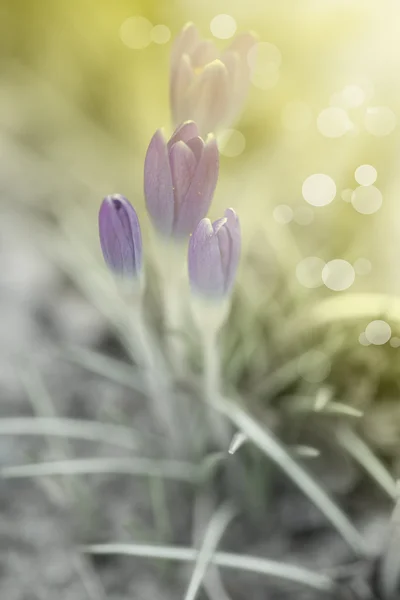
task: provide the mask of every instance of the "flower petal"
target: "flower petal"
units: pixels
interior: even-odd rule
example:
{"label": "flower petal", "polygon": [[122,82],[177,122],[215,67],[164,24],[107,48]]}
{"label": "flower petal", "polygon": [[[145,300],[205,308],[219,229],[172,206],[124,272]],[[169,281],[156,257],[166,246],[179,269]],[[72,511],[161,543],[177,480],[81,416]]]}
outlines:
{"label": "flower petal", "polygon": [[227,69],[231,86],[231,100],[229,110],[226,117],[225,124],[228,128],[241,112],[250,86],[250,79],[251,71],[248,62],[248,54],[250,50],[257,42],[256,37],[250,33],[247,33],[237,37],[223,54],[221,58]]}
{"label": "flower petal", "polygon": [[229,83],[227,70],[224,64],[218,59],[207,65],[199,76],[195,79],[193,84],[188,91],[188,105],[192,109],[191,117],[197,124],[202,135],[215,131],[226,116],[229,105]]}
{"label": "flower petal", "polygon": [[175,69],[182,55],[186,54],[189,55],[191,54],[200,40],[200,37],[197,29],[193,23],[190,22],[185,25],[180,34],[176,38],[172,48],[171,55],[171,67],[173,71]]}
{"label": "flower petal", "polygon": [[192,66],[196,69],[204,67],[219,57],[219,52],[214,43],[210,40],[203,40],[197,44],[190,54]]}
{"label": "flower petal", "polygon": [[170,81],[170,102],[173,122],[176,127],[193,116],[190,105],[188,101],[188,94],[191,86],[194,80],[194,74],[189,55],[183,54],[177,61],[176,68],[172,71]]}
{"label": "flower petal", "polygon": [[106,197],[101,206],[99,213],[99,227],[100,241],[104,257],[107,264],[114,273],[128,277],[133,277],[140,273],[142,264],[142,242],[139,222],[135,211],[133,207],[125,197],[119,194],[115,194]]}
{"label": "flower petal", "polygon": [[247,62],[247,57],[248,53],[253,46],[257,43],[257,38],[255,34],[248,32],[249,33],[244,33],[235,37],[231,44],[227,50],[228,51],[238,52],[241,58]]}
{"label": "flower petal", "polygon": [[211,223],[209,219],[203,219],[198,225],[190,239],[188,253],[188,266],[190,283],[192,290],[203,295],[218,297],[224,295],[224,279],[221,264],[219,245]]}
{"label": "flower petal", "polygon": [[172,145],[169,156],[172,178],[175,204],[174,217],[174,222],[177,220],[182,202],[189,188],[195,172],[197,163],[194,155],[190,148],[182,141],[179,141]]}
{"label": "flower petal", "polygon": [[201,137],[196,136],[198,137],[194,137],[187,142],[187,144],[192,151],[196,159],[197,164],[200,160],[205,146],[204,142]]}
{"label": "flower petal", "polygon": [[238,266],[241,252],[241,232],[239,220],[235,212],[232,208],[228,208],[225,212],[226,222],[224,229],[228,236],[229,244],[227,244],[227,239],[223,237],[224,234],[219,238],[222,264],[224,265],[225,271],[225,290],[228,294],[233,286]]}
{"label": "flower petal", "polygon": [[169,235],[172,231],[174,216],[174,198],[172,178],[169,162],[167,146],[162,132],[159,129],[154,135],[147,150],[144,167],[144,190],[147,209],[154,225],[162,233]]}
{"label": "flower petal", "polygon": [[194,231],[195,227],[199,222],[207,213],[210,206],[217,182],[218,178],[219,164],[219,156],[217,144],[213,136],[209,136],[198,164],[190,186],[180,206],[174,226],[174,233],[178,235],[187,235]]}
{"label": "flower petal", "polygon": [[170,150],[173,144],[179,141],[182,141],[186,143],[191,139],[198,136],[198,130],[197,126],[194,121],[186,121],[177,127],[170,139],[168,143],[168,149]]}

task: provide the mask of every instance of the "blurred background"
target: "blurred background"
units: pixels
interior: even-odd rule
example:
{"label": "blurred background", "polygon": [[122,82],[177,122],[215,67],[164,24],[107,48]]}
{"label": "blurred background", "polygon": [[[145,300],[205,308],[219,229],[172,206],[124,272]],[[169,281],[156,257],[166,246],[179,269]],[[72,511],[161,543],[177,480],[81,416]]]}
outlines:
{"label": "blurred background", "polygon": [[[85,420],[131,426],[145,434],[136,455],[160,459],[165,451],[156,418],[149,416],[146,394],[129,368],[130,355],[121,333],[121,315],[100,255],[96,218],[101,198],[116,191],[129,197],[140,216],[149,266],[147,318],[164,343],[154,263],[155,245],[143,198],[143,161],[151,135],[161,126],[170,134],[169,71],[171,43],[189,20],[222,50],[239,33],[251,30],[258,36],[259,48],[249,95],[240,119],[220,136],[221,163],[219,183],[209,217],[216,219],[231,205],[241,217],[244,248],[231,316],[220,337],[225,389],[240,399],[255,421],[269,427],[287,448],[304,448],[297,457],[344,509],[377,557],[383,548],[399,474],[400,410],[399,397],[400,307],[399,292],[400,104],[400,9],[397,0],[263,0],[180,0],[162,1],[104,0],[2,0],[0,7],[0,257],[1,269],[0,462],[3,467],[0,496],[1,593],[9,599],[84,598],[137,599],[182,598],[191,567],[160,564],[137,558],[88,557],[77,550],[81,545],[129,540],[190,546],[197,543],[193,530],[204,530],[219,501],[232,499],[240,515],[226,537],[227,550],[295,563],[324,572],[352,561],[345,543],[316,508],[249,443],[202,486],[154,477],[109,474],[91,478],[73,477],[14,470],[13,466],[80,457],[111,458],[108,446],[88,432],[79,439],[53,438],[56,423],[24,424],[16,418]],[[222,583],[217,570],[203,594],[213,600],[239,599],[250,598],[319,598],[321,593],[238,573]],[[350,573],[346,598],[373,598],[368,582],[372,563],[368,559]],[[201,362],[192,331],[188,344],[192,370],[178,387],[181,398],[196,384]],[[189,435],[181,459],[194,458]],[[222,451],[210,441],[202,459]],[[195,430],[208,427],[200,420],[191,425]],[[115,448],[112,458],[125,459]]]}

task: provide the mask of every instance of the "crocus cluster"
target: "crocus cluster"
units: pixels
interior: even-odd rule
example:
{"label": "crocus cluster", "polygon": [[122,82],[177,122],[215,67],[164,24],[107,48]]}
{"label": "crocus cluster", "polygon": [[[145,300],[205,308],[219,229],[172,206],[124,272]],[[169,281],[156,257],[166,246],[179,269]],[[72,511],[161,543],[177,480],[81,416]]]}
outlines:
{"label": "crocus cluster", "polygon": [[210,206],[218,178],[219,162],[218,148],[215,139],[210,135],[205,142],[199,135],[197,125],[192,121],[188,121],[177,128],[168,143],[160,129],[154,134],[147,151],[144,168],[144,187],[147,209],[154,226],[161,234],[178,238],[186,237],[192,233],[197,224],[207,213]]}
{"label": "crocus cluster", "polygon": [[198,125],[200,132],[204,135],[230,126],[241,111],[248,91],[250,76],[250,69],[247,58],[250,50],[256,43],[255,37],[250,32],[238,36],[224,52],[220,53],[212,41],[202,39],[194,25],[189,22],[175,41],[172,52],[171,60],[170,97],[172,116],[175,125],[192,118]]}
{"label": "crocus cluster", "polygon": [[[230,48],[219,59],[214,44],[206,40],[201,40],[195,27],[189,24],[177,39],[173,50],[171,76],[171,102],[174,122],[179,123],[168,142],[161,130],[156,131],[147,150],[144,167],[144,191],[148,213],[155,228],[160,235],[176,242],[189,239],[188,268],[191,290],[195,294],[215,299],[227,298],[232,290],[240,255],[241,239],[239,220],[233,208],[227,209],[224,216],[213,223],[206,218],[218,180],[219,156],[216,140],[210,133],[204,140],[200,135],[215,129],[237,114],[243,101],[249,76],[246,55],[256,40],[247,34],[235,40]],[[105,261],[114,274],[123,279],[139,280],[142,270],[142,240],[139,221],[134,208],[124,196],[115,194],[106,197],[101,206],[99,216],[100,241]]]}

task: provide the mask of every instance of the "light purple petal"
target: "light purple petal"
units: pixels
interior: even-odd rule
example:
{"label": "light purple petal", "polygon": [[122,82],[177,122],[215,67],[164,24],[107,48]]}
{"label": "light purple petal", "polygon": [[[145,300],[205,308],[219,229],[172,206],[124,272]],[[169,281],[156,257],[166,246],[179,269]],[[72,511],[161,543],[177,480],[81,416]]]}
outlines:
{"label": "light purple petal", "polygon": [[182,141],[186,143],[191,139],[196,137],[199,135],[197,125],[192,121],[186,121],[177,127],[170,139],[168,143],[168,150],[170,150],[173,144],[179,141]]}
{"label": "light purple petal", "polygon": [[229,246],[227,243],[227,239],[221,236],[220,239],[221,259],[225,268],[225,290],[228,294],[233,287],[240,258],[241,250],[241,232],[239,220],[235,212],[232,208],[228,208],[225,212],[225,216],[227,221],[224,227],[225,232],[228,234]]}
{"label": "light purple petal", "polygon": [[198,225],[190,239],[188,253],[188,265],[190,285],[193,291],[203,295],[214,297],[221,297],[224,293],[224,278],[222,270],[219,246],[217,238],[209,219],[203,219]]}
{"label": "light purple petal", "polygon": [[194,155],[190,148],[182,141],[179,141],[172,146],[169,156],[172,178],[174,194],[174,222],[177,220],[182,202],[189,188],[196,169],[196,160]]}
{"label": "light purple petal", "polygon": [[180,206],[174,226],[174,233],[178,236],[191,234],[200,221],[208,212],[213,196],[218,179],[219,163],[219,157],[217,145],[214,138],[210,136],[206,143],[201,157],[187,193]]}
{"label": "light purple petal", "polygon": [[107,264],[114,273],[128,277],[133,277],[140,273],[142,264],[142,243],[140,227],[136,212],[127,199],[123,195],[115,194],[106,197],[101,206],[99,214],[99,227],[100,241],[104,257]]}
{"label": "light purple petal", "polygon": [[199,137],[193,137],[192,139],[188,140],[187,145],[192,151],[195,157],[197,163],[199,162],[203,153],[205,145],[204,141]]}
{"label": "light purple petal", "polygon": [[169,235],[172,231],[174,216],[174,198],[172,178],[169,162],[167,146],[162,132],[159,129],[154,135],[151,141],[146,154],[144,169],[144,190],[146,201],[147,210],[155,227],[163,234]]}

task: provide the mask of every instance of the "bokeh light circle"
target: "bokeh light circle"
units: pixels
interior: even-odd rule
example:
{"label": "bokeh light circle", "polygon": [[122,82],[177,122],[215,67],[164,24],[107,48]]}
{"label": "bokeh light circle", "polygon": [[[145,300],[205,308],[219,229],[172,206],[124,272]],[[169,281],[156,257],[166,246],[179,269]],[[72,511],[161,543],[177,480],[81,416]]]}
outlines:
{"label": "bokeh light circle", "polygon": [[372,185],[370,186],[360,186],[356,188],[353,192],[351,200],[353,206],[359,213],[367,215],[373,214],[379,210],[382,204],[383,200],[382,195],[379,189]]}
{"label": "bokeh light circle", "polygon": [[328,356],[323,352],[319,350],[311,350],[298,359],[297,369],[300,376],[306,381],[310,383],[319,383],[325,380],[329,374],[331,369],[331,362]]}
{"label": "bokeh light circle", "polygon": [[231,15],[225,14],[219,14],[214,17],[211,21],[210,26],[210,30],[214,37],[221,39],[228,39],[232,37],[236,32],[237,26],[235,19]]}
{"label": "bokeh light circle", "polygon": [[235,129],[227,129],[220,133],[218,138],[219,144],[219,149],[221,154],[227,157],[233,158],[242,154],[246,146],[246,140],[244,135],[239,131]]}
{"label": "bokeh light circle", "polygon": [[247,55],[247,59],[251,72],[250,78],[252,83],[257,87],[265,90],[274,87],[278,82],[280,74],[280,67],[282,60],[281,52],[274,44],[267,42],[260,42],[252,46]]}
{"label": "bokeh light circle", "polygon": [[341,97],[343,105],[348,108],[354,108],[362,105],[365,101],[366,95],[363,89],[357,85],[351,84],[346,86],[341,92]]}
{"label": "bokeh light circle", "polygon": [[334,259],[334,260],[327,262],[322,271],[322,279],[324,284],[333,291],[343,291],[349,288],[354,283],[355,277],[355,272],[353,266],[348,261],[341,259]]}
{"label": "bokeh light circle", "polygon": [[371,165],[365,164],[359,166],[355,171],[355,179],[360,185],[365,186],[369,186],[374,184],[377,178],[377,170]]}
{"label": "bokeh light circle", "polygon": [[325,174],[312,174],[303,182],[302,189],[302,194],[304,199],[310,204],[314,206],[324,206],[332,202],[336,195],[336,185],[333,179]]}
{"label": "bokeh light circle", "polygon": [[390,340],[390,345],[394,348],[399,348],[400,346],[400,338],[395,336],[393,336]]}
{"label": "bokeh light circle", "polygon": [[364,258],[361,257],[354,262],[353,266],[356,273],[356,274],[361,276],[368,275],[371,271],[372,267],[371,263],[368,259]]}
{"label": "bokeh light circle", "polygon": [[326,137],[333,138],[337,138],[346,134],[351,128],[352,124],[347,113],[343,108],[337,107],[329,107],[322,110],[317,117],[317,127],[320,133]]}
{"label": "bokeh light circle", "polygon": [[152,30],[151,31],[151,39],[154,43],[159,44],[164,44],[168,42],[170,40],[171,36],[171,32],[169,28],[165,25],[163,24],[159,24],[155,26],[154,26]]}
{"label": "bokeh light circle", "polygon": [[391,329],[390,325],[386,322],[382,320],[374,320],[368,324],[365,330],[365,335],[367,339],[371,344],[376,345],[382,345],[388,342],[391,337]]}
{"label": "bokeh light circle", "polygon": [[353,192],[353,189],[349,188],[343,189],[340,195],[343,201],[350,203],[351,201],[352,196]]}
{"label": "bokeh light circle", "polygon": [[380,106],[378,107],[369,107],[365,113],[364,124],[367,132],[375,136],[383,136],[388,135],[395,129],[397,121],[396,116],[390,108],[385,106]]}
{"label": "bokeh light circle", "polygon": [[282,225],[287,224],[292,220],[293,216],[293,211],[291,207],[287,205],[279,205],[274,208],[273,214],[274,220],[278,223]]}
{"label": "bokeh light circle", "polygon": [[368,346],[372,344],[371,343],[367,338],[365,334],[365,332],[361,332],[358,339],[359,339],[359,343],[364,346]]}
{"label": "bokeh light circle", "polygon": [[322,277],[322,273],[325,263],[322,259],[318,257],[311,256],[303,259],[296,265],[296,277],[300,284],[310,289],[319,287],[323,285]]}
{"label": "bokeh light circle", "polygon": [[127,19],[121,24],[119,32],[120,38],[126,46],[132,49],[144,49],[151,43],[151,34],[153,27],[152,23],[144,17],[140,16],[134,16]]}

